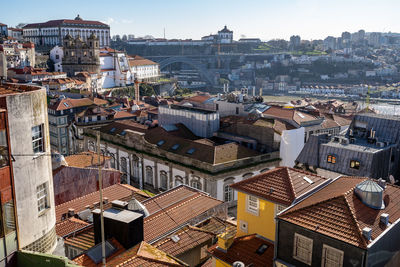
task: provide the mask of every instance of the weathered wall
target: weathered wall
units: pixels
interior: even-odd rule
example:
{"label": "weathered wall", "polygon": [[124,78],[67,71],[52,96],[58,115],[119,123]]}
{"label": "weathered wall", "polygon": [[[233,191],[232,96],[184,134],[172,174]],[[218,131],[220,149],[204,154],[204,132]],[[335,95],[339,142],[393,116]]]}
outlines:
{"label": "weathered wall", "polygon": [[[13,166],[15,185],[16,206],[18,219],[18,224],[20,247],[23,248],[31,244],[45,235],[52,240],[42,240],[45,244],[47,248],[42,248],[38,243],[37,250],[46,249],[42,252],[50,252],[55,247],[56,243],[55,235],[49,233],[54,230],[55,222],[55,215],[51,161],[46,97],[46,91],[43,87],[42,89],[20,94],[11,95],[7,97],[7,106],[10,132],[11,152],[15,159]],[[40,124],[44,124],[45,153],[38,155],[33,155],[32,136],[32,127]],[[38,213],[37,192],[37,186],[47,182],[47,187],[49,208],[40,214]]]}

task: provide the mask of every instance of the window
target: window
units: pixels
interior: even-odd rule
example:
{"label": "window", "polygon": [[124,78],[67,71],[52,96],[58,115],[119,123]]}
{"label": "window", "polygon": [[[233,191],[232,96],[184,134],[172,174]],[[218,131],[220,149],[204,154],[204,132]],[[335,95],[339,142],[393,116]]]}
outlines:
{"label": "window", "polygon": [[68,247],[69,256],[68,254],[69,259],[73,259],[74,258],[79,254],[80,254],[80,251],[74,248],[70,247]]}
{"label": "window", "polygon": [[32,139],[33,153],[35,154],[44,152],[44,144],[43,131],[44,125],[42,124],[37,126],[32,127]]}
{"label": "window", "polygon": [[152,167],[148,166],[146,168],[146,174],[145,179],[146,177],[145,183],[149,184],[153,184],[153,172]]}
{"label": "window", "polygon": [[183,184],[183,178],[180,176],[175,176],[175,186],[179,186],[179,185]]}
{"label": "window", "polygon": [[239,107],[236,107],[236,114],[239,114]]}
{"label": "window", "polygon": [[192,155],[195,151],[197,149],[193,148],[190,148],[186,153],[190,155]]}
{"label": "window", "polygon": [[168,177],[166,172],[164,171],[160,171],[160,186],[162,189],[167,190],[168,188]]}
{"label": "window", "polygon": [[343,265],[343,260],[344,252],[342,251],[326,245],[324,243],[322,253],[322,262],[321,266],[324,267],[342,267]]}
{"label": "window", "polygon": [[46,209],[49,208],[48,202],[47,183],[40,184],[42,185],[37,186],[37,196],[38,212],[40,213]]}
{"label": "window", "polygon": [[179,144],[175,144],[170,148],[173,150],[177,150],[179,148]]}
{"label": "window", "polygon": [[360,169],[360,162],[356,160],[350,160],[350,168],[354,169],[358,169],[356,170]]}
{"label": "window", "polygon": [[5,120],[3,113],[1,113],[0,116],[0,168],[7,166],[9,163],[8,149],[7,138],[5,127]]}
{"label": "window", "polygon": [[330,163],[335,164],[336,162],[336,156],[332,155],[328,155],[327,158],[327,162]]}
{"label": "window", "polygon": [[163,140],[159,140],[161,141],[157,142],[157,146],[160,146],[164,144],[166,142]]}
{"label": "window", "polygon": [[281,212],[285,209],[286,209],[286,206],[281,205],[277,204],[275,204],[275,216]]}
{"label": "window", "polygon": [[220,110],[219,109],[219,104],[216,104],[216,111]]}
{"label": "window", "polygon": [[225,202],[229,202],[233,200],[233,190],[228,183],[224,187],[224,200]]}
{"label": "window", "polygon": [[312,254],[313,240],[299,234],[295,233],[294,241],[293,254],[293,258],[294,258],[300,261],[309,265],[311,265],[312,259]]}
{"label": "window", "polygon": [[247,211],[248,212],[258,216],[259,212],[259,199],[256,197],[249,195],[247,195],[246,207]]}
{"label": "window", "polygon": [[197,189],[200,190],[201,190],[201,183],[197,180],[193,180],[191,183],[191,185],[192,187]]}

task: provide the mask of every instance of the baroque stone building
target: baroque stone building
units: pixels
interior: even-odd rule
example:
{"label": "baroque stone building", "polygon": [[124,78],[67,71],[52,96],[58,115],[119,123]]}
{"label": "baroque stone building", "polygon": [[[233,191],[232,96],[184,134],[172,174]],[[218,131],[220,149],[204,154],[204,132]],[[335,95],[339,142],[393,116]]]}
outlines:
{"label": "baroque stone building", "polygon": [[100,73],[100,61],[99,57],[100,53],[99,40],[93,32],[87,39],[87,42],[83,41],[79,35],[75,39],[69,34],[63,39],[63,45],[64,55],[62,60],[63,70],[69,76],[74,76],[76,72],[91,72]]}

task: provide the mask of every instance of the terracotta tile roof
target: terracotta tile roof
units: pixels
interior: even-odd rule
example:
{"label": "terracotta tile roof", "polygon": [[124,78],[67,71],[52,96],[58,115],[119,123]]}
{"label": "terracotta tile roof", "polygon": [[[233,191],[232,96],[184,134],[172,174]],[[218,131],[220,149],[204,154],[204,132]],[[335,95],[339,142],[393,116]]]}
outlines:
{"label": "terracotta tile roof", "polygon": [[57,236],[63,237],[88,226],[90,224],[89,223],[73,217],[72,217],[56,224],[56,232]]}
{"label": "terracotta tile roof", "polygon": [[24,85],[10,83],[7,83],[0,85],[0,95],[7,95],[23,93],[42,89],[42,88],[38,86]]}
{"label": "terracotta tile roof", "polygon": [[72,24],[84,24],[89,26],[92,25],[103,26],[109,28],[109,25],[106,24],[98,21],[80,20],[61,19],[59,20],[52,20],[42,23],[34,23],[28,24],[23,27],[23,29],[35,28],[39,27],[43,28],[44,27],[54,27],[67,25]]}
{"label": "terracotta tile roof", "polygon": [[154,244],[154,248],[155,247],[171,255],[176,257],[200,245],[205,242],[212,240],[216,235],[212,233],[193,226],[185,226],[184,228],[172,234],[178,237],[179,241],[176,242],[171,239],[171,237],[165,238]]}
{"label": "terracotta tile roof", "polygon": [[274,106],[271,106],[271,107],[264,111],[263,114],[267,117],[278,118],[283,119],[289,121],[293,121],[297,123],[299,125],[303,122],[317,120],[317,118],[309,114],[298,111],[294,109],[291,109]]}
{"label": "terracotta tile roof", "polygon": [[[197,142],[183,138],[180,134],[174,134],[174,131],[167,131],[161,127],[155,127],[147,131],[145,135],[145,140],[150,143],[158,146],[158,148],[176,154],[212,164],[217,164],[239,159],[260,155],[260,153],[256,151],[235,143],[230,143],[217,146],[211,146],[207,144]],[[177,149],[171,149],[175,144],[179,145]],[[190,149],[194,149],[193,153],[187,153]],[[158,143],[163,140],[162,144]]]}
{"label": "terracotta tile roof", "polygon": [[93,101],[87,98],[76,99],[66,98],[53,102],[55,103],[50,103],[48,107],[49,109],[58,110],[67,110],[73,108],[86,106],[90,106],[94,104]]}
{"label": "terracotta tile roof", "polygon": [[[232,244],[227,251],[224,251],[217,246],[217,244],[209,248],[208,251],[216,258],[231,265],[236,261],[242,261],[246,266],[263,267],[273,267],[274,248],[274,244],[270,242],[255,234],[249,235],[235,238]],[[265,252],[260,255],[256,252],[262,244],[268,246]]]}
{"label": "terracotta tile roof", "polygon": [[138,56],[133,56],[135,57],[130,57],[128,58],[128,62],[130,66],[130,67],[139,66],[153,65],[157,65],[159,64],[155,62],[148,59],[146,59],[142,57]]}
{"label": "terracotta tile roof", "polygon": [[[97,264],[85,253],[82,254],[73,259],[73,261],[81,266],[90,267],[102,266],[102,261],[98,264]],[[106,240],[116,249],[113,254],[106,258],[107,264],[107,266],[111,266],[108,261],[109,261],[124,252],[125,249],[123,247],[115,238],[110,238],[112,239]],[[95,246],[99,246],[102,244],[98,244]]]}
{"label": "terracotta tile roof", "polygon": [[[78,154],[67,156],[66,155],[65,160],[68,165],[68,166],[81,168],[92,167],[97,167],[98,162],[98,158],[97,153],[92,152],[90,151],[86,151],[88,152],[83,152]],[[106,160],[108,160],[112,158],[110,157],[101,155],[100,157],[100,161],[102,164]]]}
{"label": "terracotta tile roof", "polygon": [[94,229],[92,224],[91,226],[76,232],[74,232],[64,239],[64,243],[67,245],[75,247],[85,251],[89,249],[95,245],[94,238]]}
{"label": "terracotta tile roof", "polygon": [[[141,201],[149,197],[145,193],[138,189],[126,184],[115,184],[103,189],[103,198],[108,198],[109,203],[115,200],[122,200],[126,201],[132,199],[132,196]],[[97,191],[86,195],[72,200],[56,206],[56,221],[59,222],[62,220],[62,215],[68,212],[68,209],[74,209],[75,213],[77,213],[85,209],[85,207],[93,204],[99,201],[99,191]]]}
{"label": "terracotta tile roof", "polygon": [[[138,123],[130,119],[124,119],[126,120],[121,120],[113,122],[100,128],[100,131],[107,134],[114,135],[119,135],[125,130],[130,130],[142,133],[145,133],[149,128],[149,126]],[[114,128],[116,128],[112,131],[110,131]]]}
{"label": "terracotta tile roof", "polygon": [[378,238],[388,227],[384,226],[380,221],[380,215],[383,213],[389,213],[389,222],[393,223],[400,218],[400,187],[388,184],[384,191],[383,200],[385,205],[384,209],[379,210],[371,208],[366,205],[355,195],[354,190],[357,184],[367,180],[367,178],[351,177],[341,177],[322,189],[296,205],[279,216],[280,219],[287,221],[313,231],[350,244],[365,249],[371,241],[366,240],[362,234],[362,228],[367,227],[372,228],[372,240]]}
{"label": "terracotta tile roof", "polygon": [[209,196],[207,194],[184,185],[181,185],[145,201],[143,203],[149,211],[150,215],[144,219],[144,237],[145,241],[149,242],[160,237],[179,226],[183,225],[201,214],[222,204],[223,202]]}
{"label": "terracotta tile roof", "polygon": [[193,96],[186,99],[183,101],[187,100],[185,101],[193,102],[202,103],[206,101],[212,97],[209,95],[195,95],[197,96]]}
{"label": "terracotta tile roof", "polygon": [[[312,173],[297,169],[286,167],[278,167],[250,178],[231,185],[231,187],[238,191],[253,195],[264,199],[284,205],[290,205],[303,194],[311,190],[316,188],[324,183],[329,181],[330,179],[316,175]],[[304,177],[309,179],[314,183],[310,184]]]}
{"label": "terracotta tile roof", "polygon": [[103,105],[107,105],[108,103],[108,101],[103,99],[98,98],[94,98],[93,100],[94,104],[101,106]]}
{"label": "terracotta tile roof", "polygon": [[196,227],[198,227],[202,229],[203,230],[216,234],[220,234],[225,232],[229,232],[228,236],[235,236],[237,231],[237,226],[234,224],[225,220],[223,220],[217,217],[212,217],[196,225]]}
{"label": "terracotta tile roof", "polygon": [[114,119],[129,118],[133,118],[134,116],[135,115],[126,111],[116,111],[114,115]]}

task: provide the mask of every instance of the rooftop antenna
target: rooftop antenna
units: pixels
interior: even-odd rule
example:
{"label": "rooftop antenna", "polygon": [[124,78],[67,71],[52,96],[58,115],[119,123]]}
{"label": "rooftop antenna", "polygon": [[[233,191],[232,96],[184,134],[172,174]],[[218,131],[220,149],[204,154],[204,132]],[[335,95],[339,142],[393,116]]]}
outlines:
{"label": "rooftop antenna", "polygon": [[165,30],[165,26],[163,31],[164,33],[164,40],[166,37]]}

